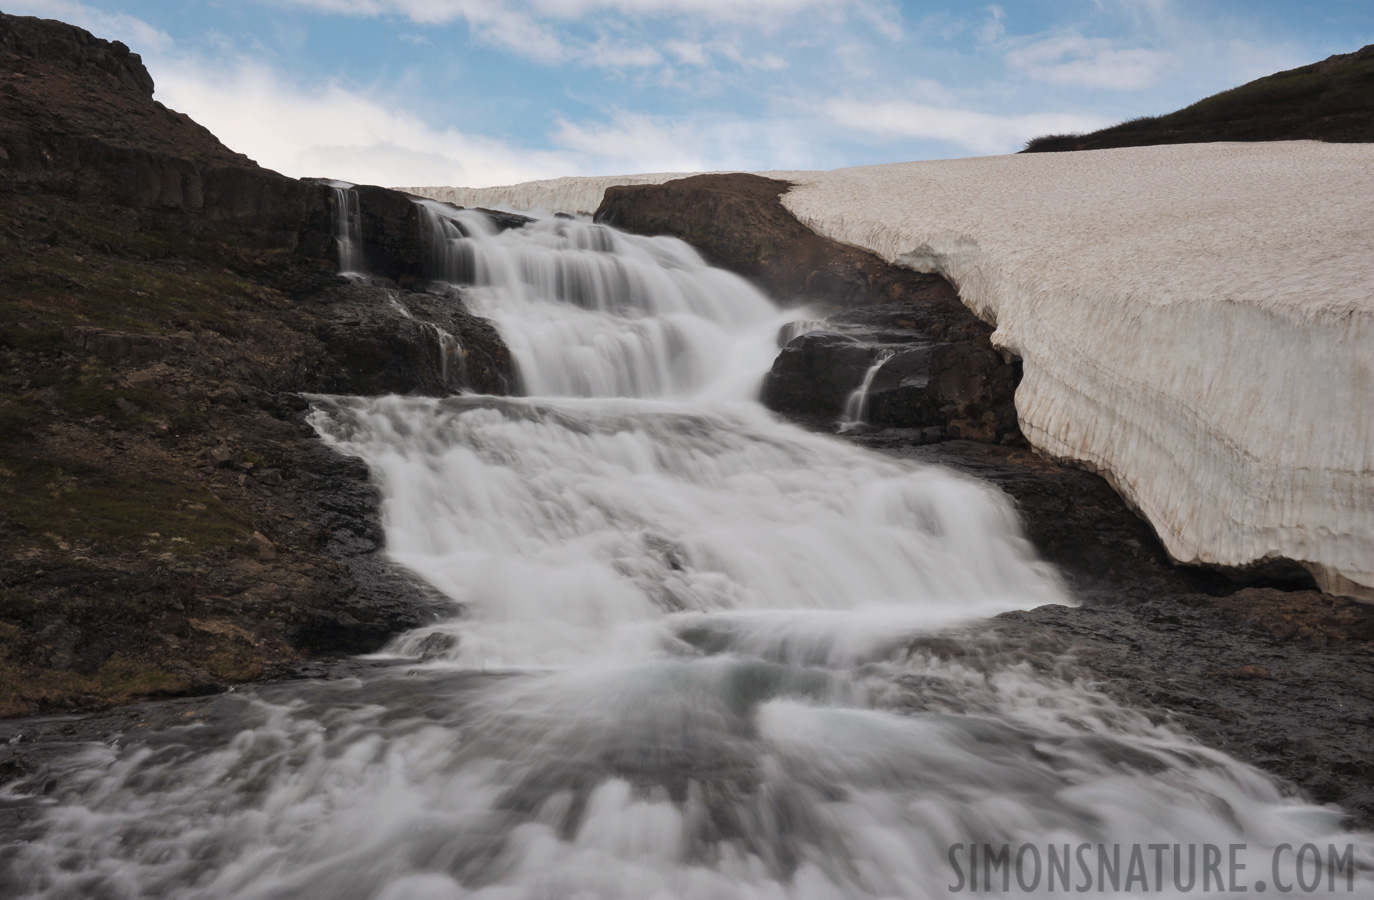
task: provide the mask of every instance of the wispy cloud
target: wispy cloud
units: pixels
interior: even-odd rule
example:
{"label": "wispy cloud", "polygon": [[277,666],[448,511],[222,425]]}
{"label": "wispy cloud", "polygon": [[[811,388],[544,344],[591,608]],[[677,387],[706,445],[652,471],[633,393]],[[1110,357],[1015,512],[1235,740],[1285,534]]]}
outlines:
{"label": "wispy cloud", "polygon": [[704,119],[689,119],[616,111],[603,120],[576,122],[562,119],[549,137],[552,144],[576,160],[580,172],[587,174],[717,170],[746,171],[779,168],[807,168],[816,165],[813,143],[806,138],[812,127],[807,122],[785,118],[757,120],[733,116],[720,116]]}
{"label": "wispy cloud", "polygon": [[567,174],[578,166],[572,154],[513,147],[507,143],[449,128],[436,128],[384,98],[368,96],[337,84],[296,86],[281,72],[247,59],[224,65],[183,58],[163,61],[158,96],[169,106],[186,112],[236,149],[257,160],[260,164],[295,177],[328,176],[361,183],[490,185]]}
{"label": "wispy cloud", "polygon": [[1036,80],[1053,84],[1120,90],[1137,90],[1152,85],[1172,60],[1172,55],[1165,51],[1125,46],[1107,38],[1089,38],[1070,33],[1052,36],[1016,47],[1005,54],[1008,65]]}
{"label": "wispy cloud", "polygon": [[1096,116],[1076,113],[1045,113],[1001,115],[966,109],[933,106],[907,101],[873,102],[842,98],[829,101],[824,106],[824,112],[835,122],[846,127],[888,138],[903,138],[945,142],[976,154],[990,154],[1014,151],[1031,138],[1042,134],[1093,130],[1110,124],[1111,120]]}
{"label": "wispy cloud", "polygon": [[549,63],[562,62],[570,56],[569,51],[555,31],[544,24],[525,7],[500,0],[281,0],[286,3],[330,13],[362,17],[399,16],[421,25],[444,25],[463,20],[479,39],[516,52],[525,57]]}
{"label": "wispy cloud", "polygon": [[[477,39],[547,64],[570,62],[610,68],[645,67],[665,61],[648,39],[638,42],[644,46],[610,44],[603,37],[590,41],[568,30],[574,24],[593,25],[608,17],[621,24],[678,23],[688,31],[747,29],[771,34],[803,12],[832,27],[855,21],[894,41],[903,35],[900,8],[888,0],[279,0],[289,4],[322,12],[361,17],[400,17],[420,25],[444,25],[463,21]],[[683,64],[704,64],[704,56],[692,50],[695,41],[686,35],[662,38],[657,41]],[[782,68],[781,58],[774,54],[759,54],[769,68]]]}

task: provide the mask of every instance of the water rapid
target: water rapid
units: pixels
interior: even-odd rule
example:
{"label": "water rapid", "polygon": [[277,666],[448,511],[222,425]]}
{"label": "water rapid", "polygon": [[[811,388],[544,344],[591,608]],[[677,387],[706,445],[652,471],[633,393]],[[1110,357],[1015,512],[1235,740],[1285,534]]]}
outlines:
{"label": "water rapid", "polygon": [[394,640],[374,673],[354,678],[269,686],[219,697],[206,717],[72,756],[26,841],[7,853],[0,885],[16,896],[438,900],[450,898],[919,898],[952,896],[951,844],[1247,844],[1260,854],[1280,843],[1346,841],[1334,812],[1297,801],[1276,781],[1113,702],[1076,679],[1071,663],[988,626],[989,615],[1067,599],[1052,569],[1036,560],[1004,495],[946,471],[887,458],[777,421],[753,399],[793,313],[783,313],[740,278],[706,266],[687,245],[555,218],[500,232],[480,214],[426,206],[433,275],[460,285],[471,308],[494,321],[514,354],[527,397],[316,397],[313,421],[324,441],[367,462],[382,492],[388,552],[452,601],[445,619]]}
{"label": "water rapid", "polygon": [[333,231],[340,275],[358,276],[364,273],[364,265],[362,251],[361,216],[358,196],[351,184],[340,182],[329,182],[332,191],[333,217]]}
{"label": "water rapid", "polygon": [[845,405],[837,425],[840,432],[847,432],[867,423],[870,390],[874,379],[882,367],[893,355],[893,350],[880,350],[867,370],[861,383],[846,399]]}

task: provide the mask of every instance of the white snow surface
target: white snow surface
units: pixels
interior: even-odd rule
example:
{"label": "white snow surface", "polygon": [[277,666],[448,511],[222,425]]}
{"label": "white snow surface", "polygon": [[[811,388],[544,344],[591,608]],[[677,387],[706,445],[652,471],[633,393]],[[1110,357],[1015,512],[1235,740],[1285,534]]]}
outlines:
{"label": "white snow surface", "polygon": [[[1374,599],[1374,145],[1295,142],[1180,145],[904,163],[820,172],[769,173],[797,184],[782,201],[802,222],[825,236],[871,250],[890,262],[947,276],[971,310],[995,325],[994,343],[1025,362],[1015,401],[1023,431],[1037,449],[1101,472],[1152,525],[1177,561],[1242,566],[1278,557],[1302,562],[1327,591]],[[594,210],[608,185],[668,181],[676,175],[566,179],[454,196],[461,205],[521,205],[572,211]]]}
{"label": "white snow surface", "polygon": [[435,186],[403,187],[396,190],[468,208],[489,208],[526,211],[564,212],[572,214],[591,215],[599,207],[606,188],[611,186],[639,184],[658,184],[686,177],[693,173],[653,173],[647,174],[614,176],[568,177],[528,182],[512,185],[478,188]]}

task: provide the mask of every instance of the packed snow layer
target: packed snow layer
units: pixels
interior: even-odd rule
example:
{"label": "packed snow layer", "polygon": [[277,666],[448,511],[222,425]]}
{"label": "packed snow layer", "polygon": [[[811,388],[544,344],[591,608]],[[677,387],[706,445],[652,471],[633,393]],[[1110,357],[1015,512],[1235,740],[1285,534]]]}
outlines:
{"label": "packed snow layer", "polygon": [[598,208],[607,187],[634,184],[658,184],[685,177],[692,173],[656,173],[622,176],[568,177],[495,187],[474,188],[434,186],[396,188],[405,192],[470,208],[495,208],[513,210],[557,212],[590,215]]}
{"label": "packed snow layer", "polygon": [[[1374,599],[1374,145],[1283,142],[1184,145],[908,163],[822,172],[763,173],[797,183],[783,202],[800,220],[826,236],[871,250],[889,261],[948,277],[971,309],[998,327],[993,340],[1025,362],[1016,401],[1022,427],[1034,447],[1100,471],[1153,524],[1171,555],[1179,561],[1239,566],[1277,557],[1304,562],[1325,589]],[[421,188],[410,191],[464,205],[594,211],[608,185],[669,181],[681,174],[563,179],[490,189]]]}
{"label": "packed snow layer", "polygon": [[993,340],[1025,361],[1015,405],[1030,443],[1055,456],[1076,460],[1104,474],[1155,527],[1171,555],[1180,561],[1240,565],[1277,557],[1302,561],[1328,590],[1374,597],[1374,145],[1286,142],[1184,145],[897,164],[792,176],[798,186],[783,201],[800,220],[826,236],[872,250],[889,261],[945,275],[972,309],[997,327]]}

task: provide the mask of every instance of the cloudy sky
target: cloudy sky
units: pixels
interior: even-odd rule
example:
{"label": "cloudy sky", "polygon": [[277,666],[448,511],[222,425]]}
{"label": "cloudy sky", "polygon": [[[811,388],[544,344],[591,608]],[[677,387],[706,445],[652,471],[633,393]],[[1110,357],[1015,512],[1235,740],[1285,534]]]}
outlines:
{"label": "cloudy sky", "polygon": [[1374,43],[1374,3],[1366,0],[1006,0],[997,3],[875,0],[122,0],[0,0],[4,12],[60,18],[140,51],[157,83],[157,99],[199,120],[232,147],[281,172],[393,185],[489,185],[563,175],[666,171],[818,168],[1011,152],[1035,134],[1097,128],[1133,116],[1166,112],[1243,81]]}

